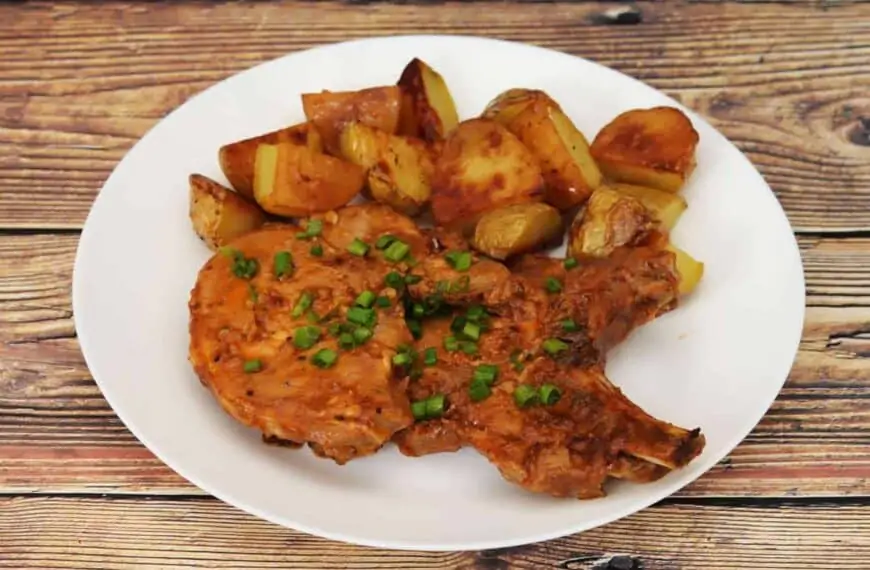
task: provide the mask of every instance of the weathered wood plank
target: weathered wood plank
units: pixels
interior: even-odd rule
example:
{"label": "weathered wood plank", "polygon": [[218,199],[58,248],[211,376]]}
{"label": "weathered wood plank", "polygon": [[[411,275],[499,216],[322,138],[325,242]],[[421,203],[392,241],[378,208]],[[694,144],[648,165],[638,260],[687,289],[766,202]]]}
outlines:
{"label": "weathered wood plank", "polygon": [[185,567],[234,568],[354,569],[375,568],[529,569],[556,568],[578,570],[613,568],[643,568],[647,570],[700,569],[864,569],[870,550],[870,505],[705,506],[690,504],[661,504],[596,530],[553,541],[498,551],[433,553],[377,550],[324,540],[267,523],[214,500],[172,500],[4,498],[0,499],[0,568],[29,568],[100,569]]}
{"label": "weathered wood plank", "polygon": [[575,2],[541,7],[530,4],[410,6],[374,3],[366,6],[304,2],[188,4],[0,5],[0,40],[4,45],[0,97],[0,228],[80,228],[97,190],[125,151],[162,116],[203,88],[249,66],[309,46],[359,37],[407,33],[476,33],[534,43],[587,57],[635,76],[675,96],[710,119],[744,150],[769,180],[799,231],[862,230],[870,226],[870,72],[870,4],[792,3],[642,3],[643,23],[631,26],[593,25],[592,16],[604,8],[596,2]]}
{"label": "weathered wood plank", "polygon": [[[70,308],[69,288],[77,235],[38,235],[0,236],[0,491],[198,493],[142,447],[112,412],[91,380],[75,340]],[[683,496],[861,495],[870,492],[870,371],[870,269],[870,239],[800,239],[809,288],[807,323],[801,349],[788,383],[767,416],[729,459],[684,491]]]}

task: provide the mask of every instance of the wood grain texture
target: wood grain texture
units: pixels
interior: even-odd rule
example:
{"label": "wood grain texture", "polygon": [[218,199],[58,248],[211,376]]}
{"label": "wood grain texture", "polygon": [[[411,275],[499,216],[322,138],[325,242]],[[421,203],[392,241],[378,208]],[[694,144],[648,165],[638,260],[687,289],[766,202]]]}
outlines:
{"label": "wood grain texture", "polygon": [[661,504],[607,526],[560,540],[496,551],[431,553],[374,550],[325,540],[275,526],[211,499],[178,501],[160,500],[5,498],[0,500],[0,568],[82,569],[243,568],[247,570],[274,568],[313,569],[337,568],[352,569],[392,568],[397,569],[449,568],[467,570],[536,569],[590,570],[642,568],[646,570],[704,569],[865,569],[870,550],[870,505],[847,505],[726,507],[689,504]]}
{"label": "wood grain texture", "polygon": [[[72,266],[77,235],[34,235],[0,236],[0,492],[45,492],[200,493],[144,449],[114,415],[91,380],[74,337],[69,295]],[[703,478],[680,493],[684,496],[825,496],[870,494],[870,339],[870,239],[835,239],[801,238],[800,242],[808,283],[808,308],[804,338],[789,381],[768,414],[739,448]]]}
{"label": "wood grain texture", "polygon": [[0,4],[0,39],[4,47],[0,79],[0,228],[80,228],[98,188],[128,148],[161,117],[196,93],[238,71],[274,57],[319,44],[355,38],[405,33],[478,33],[545,46],[590,58],[639,78],[676,97],[705,116],[743,149],[769,180],[798,231],[862,231],[870,227],[870,51],[870,4],[825,2],[779,3],[718,3],[671,1],[642,3],[643,23],[630,26],[595,25],[593,16],[611,4],[572,2],[538,7],[528,4],[487,4],[399,5],[376,3],[363,6],[319,2],[147,4]]}

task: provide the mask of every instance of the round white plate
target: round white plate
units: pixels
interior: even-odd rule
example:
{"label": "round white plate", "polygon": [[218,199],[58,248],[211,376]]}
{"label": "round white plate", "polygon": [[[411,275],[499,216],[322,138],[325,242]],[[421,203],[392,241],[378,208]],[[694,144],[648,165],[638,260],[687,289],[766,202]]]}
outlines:
{"label": "round white plate", "polygon": [[391,446],[373,456],[338,466],[303,449],[296,451],[261,444],[259,433],[235,423],[200,384],[188,363],[188,297],[199,269],[211,254],[193,233],[188,218],[188,174],[198,172],[224,182],[216,157],[220,145],[303,120],[299,93],[393,84],[410,58],[421,57],[444,75],[463,119],[474,116],[499,92],[518,85],[549,91],[590,140],[603,125],[625,109],[678,103],[633,79],[583,59],[526,45],[470,37],[414,36],[355,41],[296,53],[248,70],[206,90],[167,116],[129,152],[104,185],[88,218],[79,245],[73,281],[73,305],[78,334],[87,364],[109,403],[132,432],[162,460],[198,487],[233,505],[276,523],[325,537],[380,547],[437,550],[498,548],[554,538],[608,523],[664,498],[703,474],[742,440],[764,414],[782,386],[795,356],[804,315],[804,285],[799,253],[787,219],[768,186],[742,153],[697,115],[690,115],[699,133],[698,166],[684,191],[689,207],[673,234],[676,243],[707,264],[702,284],[681,308],[642,328],[614,352],[607,371],[614,382],[651,414],[685,427],[700,426],[708,439],[705,452],[688,466],[651,485],[613,484],[606,498],[587,502],[534,495],[503,481],[495,469],[472,450],[414,459],[403,457]]}

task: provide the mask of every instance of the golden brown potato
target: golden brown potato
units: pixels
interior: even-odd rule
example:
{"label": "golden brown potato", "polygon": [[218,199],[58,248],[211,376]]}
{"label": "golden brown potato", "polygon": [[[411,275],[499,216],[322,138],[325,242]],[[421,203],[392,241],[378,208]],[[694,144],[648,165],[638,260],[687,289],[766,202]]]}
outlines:
{"label": "golden brown potato", "polygon": [[684,251],[670,243],[666,248],[675,254],[675,265],[680,277],[679,284],[679,291],[680,295],[686,295],[692,292],[700,281],[704,272],[704,264],[694,258]]}
{"label": "golden brown potato", "polygon": [[443,139],[455,128],[459,121],[455,103],[443,77],[423,61],[415,58],[404,69],[397,84],[403,89],[404,98],[401,114],[400,133],[407,136],[421,138],[430,142]]}
{"label": "golden brown potato", "polygon": [[388,134],[359,123],[350,123],[343,129],[340,140],[341,154],[347,160],[367,170],[367,191],[371,198],[408,215],[416,215],[428,203],[431,193],[430,183],[434,167],[433,160],[429,149],[422,140]]}
{"label": "golden brown potato", "polygon": [[449,136],[437,161],[432,179],[432,211],[435,222],[439,225],[464,231],[472,229],[479,218],[484,212],[510,204],[539,201],[543,198],[543,178],[537,161],[528,149],[507,129],[494,121],[486,119],[472,119],[461,123]]}
{"label": "golden brown potato", "polygon": [[608,186],[621,193],[632,197],[640,201],[658,223],[666,230],[671,230],[687,207],[686,200],[680,195],[648,187],[616,183],[612,183]]}
{"label": "golden brown potato", "polygon": [[523,88],[514,88],[503,92],[488,103],[481,115],[482,118],[494,119],[507,127],[510,121],[529,105],[538,101],[548,104],[561,110],[558,104],[543,91]]}
{"label": "golden brown potato", "polygon": [[568,255],[576,258],[589,257],[607,257],[618,247],[636,244],[648,235],[655,225],[651,216],[641,202],[632,197],[621,194],[605,186],[600,186],[592,195],[582,210],[577,215],[569,231]]}
{"label": "golden brown potato", "polygon": [[670,192],[678,192],[695,167],[695,150],[700,138],[688,117],[677,109],[669,107],[656,107],[648,109],[637,109],[622,113],[602,129],[595,138],[591,147],[591,153],[606,177],[613,181],[642,185]]}
{"label": "golden brown potato", "polygon": [[195,232],[211,249],[215,250],[242,235],[257,229],[265,223],[266,215],[257,205],[203,175],[193,174],[189,177],[190,196],[189,215]]}
{"label": "golden brown potato", "polygon": [[255,169],[254,190],[255,198],[262,208],[270,213],[283,216],[298,217],[329,211],[345,205],[359,193],[365,181],[365,171],[355,164],[323,154],[317,153],[306,147],[285,143],[275,145],[260,145],[257,150]]}
{"label": "golden brown potato", "polygon": [[528,252],[555,239],[562,231],[562,220],[559,211],[545,203],[524,203],[511,205],[491,211],[482,216],[476,226],[472,242],[474,248],[490,257],[503,260],[512,255]]}
{"label": "golden brown potato", "polygon": [[524,106],[506,125],[539,160],[546,184],[545,201],[561,210],[566,210],[585,202],[601,182],[602,175],[590,154],[588,142],[573,123],[549,97],[539,97]]}
{"label": "golden brown potato", "polygon": [[343,128],[349,122],[358,122],[391,134],[397,133],[402,101],[402,89],[397,86],[385,86],[345,92],[328,92],[302,94],[302,102],[305,116],[316,128],[323,137],[325,150],[331,154],[337,155],[340,151],[339,137]]}

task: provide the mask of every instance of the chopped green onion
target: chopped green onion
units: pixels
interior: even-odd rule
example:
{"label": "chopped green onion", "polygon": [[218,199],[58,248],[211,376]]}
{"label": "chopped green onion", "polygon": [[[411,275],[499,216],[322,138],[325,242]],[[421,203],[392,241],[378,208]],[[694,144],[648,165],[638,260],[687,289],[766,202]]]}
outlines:
{"label": "chopped green onion", "polygon": [[426,404],[426,418],[436,418],[441,416],[445,409],[445,394],[436,394],[425,400]]}
{"label": "chopped green onion", "polygon": [[424,364],[427,366],[433,366],[437,364],[437,350],[435,347],[431,347],[424,350]]}
{"label": "chopped green onion", "polygon": [[323,248],[320,244],[316,244],[311,247],[309,251],[310,255],[314,256],[315,257],[322,257],[323,255]]}
{"label": "chopped green onion", "polygon": [[320,368],[329,368],[334,365],[338,358],[337,353],[333,350],[327,348],[323,348],[314,354],[311,360],[314,365]]}
{"label": "chopped green onion", "polygon": [[422,376],[422,370],[418,367],[416,367],[411,370],[409,374],[409,378],[412,380],[419,380]]}
{"label": "chopped green onion", "polygon": [[373,309],[358,307],[352,307],[348,309],[346,317],[349,322],[356,324],[371,327],[375,325],[376,315]]}
{"label": "chopped green onion", "polygon": [[401,290],[404,285],[404,279],[402,275],[398,272],[392,271],[387,274],[385,278],[385,284],[390,287],[397,290]]}
{"label": "chopped green onion", "polygon": [[388,308],[391,306],[391,302],[389,298],[385,296],[378,296],[375,300],[375,305],[382,308]]}
{"label": "chopped green onion", "polygon": [[396,239],[386,249],[384,253],[385,258],[390,261],[396,263],[401,261],[410,253],[410,246],[400,240]]}
{"label": "chopped green onion", "polygon": [[407,275],[406,275],[404,279],[405,283],[409,285],[413,285],[418,283],[422,281],[423,277],[419,275],[409,274]]}
{"label": "chopped green onion", "polygon": [[327,328],[328,333],[332,336],[338,336],[341,331],[341,325],[338,323],[331,323]]}
{"label": "chopped green onion", "polygon": [[338,338],[339,347],[344,350],[352,350],[356,345],[354,338],[352,334],[348,332],[342,332]]}
{"label": "chopped green onion", "polygon": [[556,355],[568,349],[569,345],[561,340],[554,338],[550,338],[543,341],[542,346],[545,352],[552,356]]}
{"label": "chopped green onion", "polygon": [[478,353],[478,348],[476,344],[472,342],[468,341],[460,341],[460,348],[465,354],[470,355],[474,355]]}
{"label": "chopped green onion", "polygon": [[257,303],[259,296],[259,295],[256,289],[250,281],[247,285],[248,285],[248,290],[249,296],[251,300],[253,303]]}
{"label": "chopped green onion", "polygon": [[305,240],[321,235],[323,223],[322,220],[316,219],[309,219],[306,225],[305,231],[297,233],[296,237],[299,239],[305,239]]}
{"label": "chopped green onion", "polygon": [[421,339],[423,332],[422,325],[420,321],[416,319],[407,319],[406,324],[414,339]]}
{"label": "chopped green onion", "polygon": [[425,314],[425,307],[421,304],[415,302],[412,306],[412,315],[416,318],[422,318]]}
{"label": "chopped green onion", "polygon": [[440,280],[436,282],[436,293],[444,293],[448,292],[451,286],[450,281],[446,280]]}
{"label": "chopped green onion", "polygon": [[315,311],[311,310],[312,311],[309,311],[306,317],[308,322],[314,324],[319,323],[321,319],[320,318]]}
{"label": "chopped green onion", "polygon": [[466,311],[466,317],[470,320],[476,322],[488,315],[487,311],[480,305],[473,305]]}
{"label": "chopped green onion", "polygon": [[259,262],[254,258],[246,258],[239,250],[232,250],[233,258],[233,262],[231,268],[232,273],[237,277],[248,280],[252,279],[259,272]]}
{"label": "chopped green onion", "polygon": [[558,293],[562,291],[562,283],[557,279],[553,277],[549,277],[546,279],[545,286],[546,290],[550,293]]}
{"label": "chopped green onion", "polygon": [[364,291],[356,298],[355,303],[358,306],[365,308],[369,308],[375,303],[376,295],[371,291],[367,290]]}
{"label": "chopped green onion", "polygon": [[396,366],[406,366],[412,362],[412,358],[410,354],[406,352],[400,352],[393,356],[392,363]]}
{"label": "chopped green onion", "polygon": [[363,344],[370,339],[374,335],[371,329],[363,327],[358,327],[353,333],[353,340],[358,344]]}
{"label": "chopped green onion", "polygon": [[422,420],[426,418],[426,400],[420,400],[412,403],[411,408],[412,414],[415,420]]}
{"label": "chopped green onion", "polygon": [[280,251],[274,255],[273,266],[274,273],[276,277],[281,278],[290,275],[294,269],[293,260],[290,251]]}
{"label": "chopped green onion", "polygon": [[467,292],[470,288],[470,279],[467,275],[461,277],[457,280],[450,283],[448,291],[450,293],[458,293]]}
{"label": "chopped green onion", "polygon": [[357,256],[364,257],[371,247],[363,241],[357,238],[356,237],[347,248],[347,251],[352,254]]}
{"label": "chopped green onion", "polygon": [[473,261],[471,253],[467,251],[453,251],[446,254],[445,258],[450,266],[454,269],[460,272],[466,272],[471,266]]}
{"label": "chopped green onion", "polygon": [[394,235],[387,234],[378,238],[374,246],[379,250],[383,250],[390,246],[394,242],[398,239]]}
{"label": "chopped green onion", "polygon": [[521,384],[515,388],[513,395],[516,405],[520,407],[525,407],[536,403],[538,399],[538,393],[535,388],[527,384]]}
{"label": "chopped green onion", "polygon": [[539,388],[540,400],[545,405],[554,405],[561,399],[561,393],[559,388],[551,384],[544,384]]}
{"label": "chopped green onion", "polygon": [[245,373],[254,373],[259,372],[262,368],[262,363],[260,359],[254,359],[250,360],[246,360],[243,365],[243,369]]}
{"label": "chopped green onion", "polygon": [[475,379],[470,384],[468,390],[470,399],[475,402],[481,401],[487,398],[491,395],[491,387],[484,381]]}
{"label": "chopped green onion", "polygon": [[315,345],[321,336],[321,328],[314,326],[304,326],[296,329],[294,335],[294,344],[297,348],[304,349],[308,349]]}
{"label": "chopped green onion", "polygon": [[463,315],[457,315],[452,321],[450,327],[453,332],[457,333],[461,333],[468,321],[467,317]]}
{"label": "chopped green onion", "polygon": [[483,381],[488,385],[492,385],[498,377],[499,370],[496,365],[486,364],[481,364],[476,367],[473,374],[473,381]]}
{"label": "chopped green onion", "polygon": [[580,330],[580,329],[576,322],[571,318],[566,318],[561,321],[561,325],[563,330],[567,332],[576,332]]}
{"label": "chopped green onion", "polygon": [[563,265],[566,270],[569,270],[575,268],[579,265],[578,259],[571,257],[564,259]]}
{"label": "chopped green onion", "polygon": [[480,336],[480,326],[475,323],[469,322],[464,325],[462,331],[463,335],[473,340],[478,340]]}
{"label": "chopped green onion", "polygon": [[301,316],[312,306],[313,302],[313,296],[307,292],[303,292],[293,309],[292,314],[293,318],[297,318]]}
{"label": "chopped green onion", "polygon": [[512,368],[516,371],[519,372],[524,369],[524,365],[521,359],[522,355],[522,351],[518,350],[514,350],[510,356],[510,360],[512,364]]}
{"label": "chopped green onion", "polygon": [[444,338],[443,345],[446,351],[450,352],[454,352],[460,349],[460,345],[459,347],[459,342],[455,336],[448,336]]}

